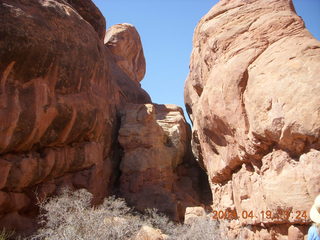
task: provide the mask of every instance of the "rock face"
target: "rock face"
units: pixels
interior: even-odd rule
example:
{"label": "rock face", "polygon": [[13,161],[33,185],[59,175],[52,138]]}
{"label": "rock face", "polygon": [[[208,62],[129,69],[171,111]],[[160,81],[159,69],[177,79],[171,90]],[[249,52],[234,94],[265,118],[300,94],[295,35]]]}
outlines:
{"label": "rock face", "polygon": [[142,89],[139,82],[143,79],[146,71],[146,65],[144,57],[142,45],[139,34],[133,26],[129,24],[117,24],[108,29],[104,41],[108,55],[111,56],[113,61],[110,64],[110,71],[117,85],[118,91],[120,94],[120,107],[127,102],[143,103],[151,102],[149,95]]}
{"label": "rock face", "polygon": [[[74,10],[76,10],[79,15],[93,27],[98,34],[98,35],[100,39],[104,39],[106,31],[106,23],[105,19],[98,8],[96,7],[92,1],[93,0],[66,0],[66,2],[70,4]],[[51,1],[46,1],[49,2]]]}
{"label": "rock face", "polygon": [[195,206],[197,207],[187,207],[185,213],[184,224],[191,225],[197,218],[202,217],[206,217],[206,212],[204,208],[199,206]]}
{"label": "rock face", "polygon": [[72,189],[86,188],[94,195],[94,205],[111,193],[120,192],[128,201],[139,209],[150,208],[158,208],[177,220],[182,220],[185,207],[196,205],[207,196],[209,187],[207,177],[194,160],[191,151],[189,126],[185,120],[181,109],[175,106],[151,104],[150,96],[141,88],[140,83],[146,71],[146,66],[140,36],[131,24],[119,24],[110,28],[105,35],[105,20],[100,12],[91,1],[55,0],[3,0],[0,4],[0,210],[0,228],[12,228],[27,235],[36,229],[37,202],[58,193],[60,189],[67,186]]}
{"label": "rock face", "polygon": [[[297,214],[308,213],[314,198],[320,191],[319,157],[320,151],[320,94],[320,83],[318,77],[320,65],[320,43],[305,28],[303,20],[296,14],[291,0],[273,0],[269,1],[259,0],[221,0],[200,22],[195,31],[189,76],[185,88],[185,101],[188,112],[193,122],[193,151],[197,154],[199,162],[206,167],[210,179],[213,196],[213,209],[219,210],[234,209],[241,215],[245,211],[252,211],[255,217],[245,219],[240,216],[239,223],[243,226],[251,226],[252,231],[248,230],[247,238],[256,239],[271,236],[278,239],[288,234],[288,226],[294,224],[305,234],[309,218],[299,221]],[[291,211],[289,219],[278,218],[274,215],[280,210]],[[270,211],[275,219],[263,218],[263,212]],[[291,227],[289,234],[294,232]]]}
{"label": "rock face", "polygon": [[[151,102],[150,98],[135,81],[143,77],[140,73],[145,71],[145,65],[135,66],[130,77],[121,66],[119,66],[108,46],[104,46],[105,21],[100,12],[91,1],[35,0],[26,1],[18,0],[2,0],[0,6],[0,154],[0,227],[14,227],[18,230],[32,230],[33,222],[29,219],[35,217],[36,196],[41,199],[57,192],[60,187],[67,185],[76,188],[86,188],[93,193],[97,202],[108,194],[118,173],[116,169],[120,160],[117,153],[118,110],[124,102],[141,103]],[[143,54],[141,45],[137,45],[139,53],[127,48],[127,56],[135,56],[143,62]],[[129,39],[136,39],[138,35],[129,29],[122,30]],[[131,92],[127,91],[123,85],[132,88]]]}
{"label": "rock face", "polygon": [[139,83],[143,78],[145,74],[146,70],[146,64],[145,60],[141,41],[138,33],[134,26],[127,24],[117,24],[108,29],[104,41],[106,45],[114,55],[117,64],[130,78]]}
{"label": "rock face", "polygon": [[[121,163],[120,169],[121,173],[120,184],[120,190],[127,200],[137,208],[141,210],[148,208],[156,208],[163,212],[168,213],[174,220],[182,220],[184,216],[184,211],[187,206],[193,206],[201,201],[201,189],[200,185],[205,181],[201,182],[204,174],[197,165],[190,153],[189,143],[190,141],[190,130],[184,119],[182,109],[174,105],[138,104],[128,104],[122,111],[121,126],[119,132],[119,141],[124,153]],[[201,188],[205,189],[206,185]]]}

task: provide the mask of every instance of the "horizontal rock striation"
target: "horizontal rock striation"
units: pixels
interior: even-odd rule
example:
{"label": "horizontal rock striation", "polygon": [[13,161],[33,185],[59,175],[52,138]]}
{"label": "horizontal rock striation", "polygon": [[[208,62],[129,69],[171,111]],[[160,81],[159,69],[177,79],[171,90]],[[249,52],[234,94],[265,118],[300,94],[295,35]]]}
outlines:
{"label": "horizontal rock striation", "polygon": [[67,187],[73,189],[86,188],[94,195],[93,204],[97,204],[109,194],[120,193],[130,203],[140,210],[147,208],[156,208],[166,213],[176,220],[183,220],[184,209],[189,206],[199,205],[203,201],[210,201],[210,192],[207,177],[195,161],[191,152],[189,126],[186,122],[181,109],[175,106],[151,104],[150,96],[141,87],[140,82],[146,73],[146,64],[140,37],[136,29],[131,24],[118,24],[106,30],[105,19],[92,1],[56,0],[3,0],[0,4],[0,210],[0,228],[4,227],[28,235],[38,227],[36,221],[38,213],[37,202],[59,193],[62,188]]}
{"label": "horizontal rock striation", "polygon": [[[119,172],[118,168],[119,162],[117,143],[117,133],[120,121],[118,112],[123,103],[147,103],[152,101],[149,96],[136,82],[136,75],[142,78],[145,71],[145,65],[136,65],[129,76],[123,67],[117,64],[113,52],[104,44],[105,28],[105,20],[100,12],[91,1],[35,0],[26,1],[20,0],[3,0],[0,5],[0,155],[0,227],[13,227],[18,231],[22,229],[25,233],[34,229],[34,219],[37,213],[35,205],[38,200],[57,193],[61,187],[68,186],[72,188],[86,188],[94,194],[95,203],[105,197],[113,187],[113,183]],[[128,49],[127,54],[131,56],[139,55],[140,62],[144,60],[141,42],[135,42],[138,51]],[[138,33],[125,26],[123,31],[128,39],[139,39]],[[122,45],[121,39],[114,42],[114,46]]]}

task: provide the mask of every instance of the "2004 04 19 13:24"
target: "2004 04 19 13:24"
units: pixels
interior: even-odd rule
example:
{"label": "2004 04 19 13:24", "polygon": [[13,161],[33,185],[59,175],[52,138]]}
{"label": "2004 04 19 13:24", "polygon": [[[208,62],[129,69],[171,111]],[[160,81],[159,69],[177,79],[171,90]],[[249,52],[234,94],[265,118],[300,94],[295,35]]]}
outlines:
{"label": "2004 04 19 13:24", "polygon": [[[273,222],[278,221],[289,221],[289,218],[291,221],[298,222],[307,222],[308,220],[307,212],[306,211],[302,211],[296,210],[298,211],[286,210],[279,209],[275,212],[273,212],[269,210],[265,211],[260,211],[259,215],[260,213],[261,220],[272,220]],[[251,210],[250,211],[244,210],[239,213],[235,210],[232,210],[228,209],[224,211],[222,210],[213,210],[212,213],[212,218],[215,220],[234,220],[242,218],[243,219],[251,219],[258,218],[256,214]]]}

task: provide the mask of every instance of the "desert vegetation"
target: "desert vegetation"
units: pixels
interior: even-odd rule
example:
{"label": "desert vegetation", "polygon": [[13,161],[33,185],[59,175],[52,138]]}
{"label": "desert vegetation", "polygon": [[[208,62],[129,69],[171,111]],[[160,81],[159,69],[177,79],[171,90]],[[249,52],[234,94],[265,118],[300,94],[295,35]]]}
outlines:
{"label": "desert vegetation", "polygon": [[[114,196],[106,198],[102,204],[98,206],[91,206],[92,195],[87,191],[83,189],[73,192],[66,189],[58,196],[53,197],[39,204],[41,213],[39,219],[41,226],[37,233],[27,239],[30,240],[92,240],[90,239],[99,240],[122,240],[126,239],[135,240],[144,239],[140,233],[142,228],[146,227],[155,231],[159,236],[153,239],[184,240],[197,240],[220,239],[219,228],[217,222],[208,217],[201,217],[194,219],[191,224],[185,225],[179,224],[171,221],[164,215],[158,212],[154,209],[148,209],[143,213],[137,211],[129,207],[123,199],[114,197]],[[0,238],[2,240],[7,238]]]}
{"label": "desert vegetation", "polygon": [[5,240],[9,239],[14,236],[14,232],[13,231],[9,231],[5,229],[2,229],[0,232],[0,240]]}

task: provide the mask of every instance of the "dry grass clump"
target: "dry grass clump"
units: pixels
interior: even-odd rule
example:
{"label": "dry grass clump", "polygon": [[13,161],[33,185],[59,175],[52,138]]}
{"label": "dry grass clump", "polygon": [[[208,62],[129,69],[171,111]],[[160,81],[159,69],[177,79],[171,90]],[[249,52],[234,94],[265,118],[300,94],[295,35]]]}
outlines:
{"label": "dry grass clump", "polygon": [[[220,232],[219,226],[216,221],[215,221],[208,217],[199,217],[194,220],[192,224],[188,225],[180,225],[176,234],[170,239],[179,240],[222,240]],[[225,236],[224,240],[227,239]]]}
{"label": "dry grass clump", "polygon": [[50,240],[83,240],[94,239],[98,240],[103,239],[127,239],[133,234],[139,230],[141,223],[138,217],[133,215],[131,209],[126,204],[124,200],[112,197],[105,199],[104,203],[97,207],[92,207],[91,204],[92,195],[90,193],[83,189],[73,192],[66,189],[61,195],[51,198],[48,202],[40,204],[41,213],[40,217],[43,227],[39,229],[38,233],[30,238],[33,240],[43,239]]}
{"label": "dry grass clump", "polygon": [[222,239],[220,236],[219,224],[211,218],[206,216],[195,218],[191,224],[187,224],[183,225],[181,224],[177,224],[169,220],[168,217],[161,213],[159,213],[155,208],[151,210],[147,210],[143,216],[146,223],[151,226],[155,228],[159,229],[168,236],[167,240],[218,240]]}
{"label": "dry grass clump", "polygon": [[0,240],[7,240],[14,236],[14,232],[13,231],[9,231],[3,228],[0,232]]}
{"label": "dry grass clump", "polygon": [[34,240],[117,240],[132,239],[137,233],[142,226],[146,225],[160,230],[167,235],[165,239],[172,240],[210,240],[218,239],[218,227],[215,221],[208,218],[200,218],[196,220],[190,225],[182,225],[174,223],[168,219],[165,215],[160,214],[155,210],[148,210],[143,214],[139,213],[126,205],[126,202],[122,199],[112,197],[106,198],[102,205],[95,207],[91,206],[92,195],[84,189],[73,192],[65,189],[60,196],[53,197],[47,202],[40,204],[41,213],[40,217],[42,228],[33,236],[28,239]]}

